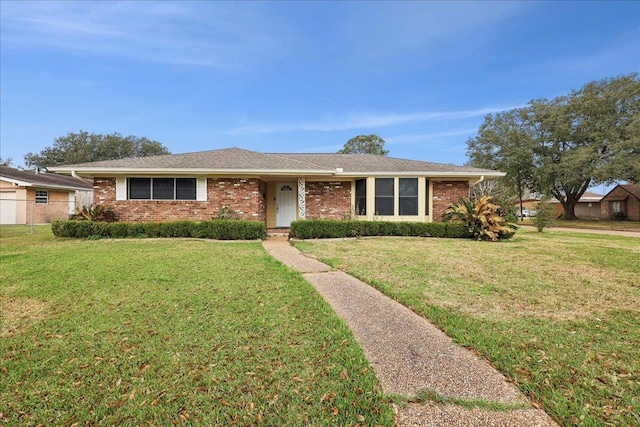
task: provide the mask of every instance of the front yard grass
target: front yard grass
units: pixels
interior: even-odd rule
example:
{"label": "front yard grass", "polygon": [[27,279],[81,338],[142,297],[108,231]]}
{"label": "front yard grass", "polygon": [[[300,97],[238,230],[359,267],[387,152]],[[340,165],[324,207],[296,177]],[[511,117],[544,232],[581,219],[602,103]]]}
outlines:
{"label": "front yard grass", "polygon": [[369,283],[432,321],[458,342],[485,357],[558,421],[564,426],[640,426],[640,238],[546,231],[542,234],[521,229],[512,240],[494,243],[452,239],[388,238],[341,241],[307,241],[298,243],[297,247]]}
{"label": "front yard grass", "polygon": [[268,256],[259,243],[226,243],[192,240],[70,240],[53,238],[49,227],[38,227],[32,236],[25,227],[0,227],[0,426],[70,425],[258,425],[281,426],[320,425],[393,425],[393,411],[362,352],[345,325],[307,282]]}
{"label": "front yard grass", "polygon": [[[584,219],[572,220],[556,219],[550,222],[549,227],[557,227],[568,228],[585,229],[608,230],[640,231],[640,221],[597,219]],[[517,224],[530,225],[535,225],[532,218],[525,218],[524,221],[518,221]]]}

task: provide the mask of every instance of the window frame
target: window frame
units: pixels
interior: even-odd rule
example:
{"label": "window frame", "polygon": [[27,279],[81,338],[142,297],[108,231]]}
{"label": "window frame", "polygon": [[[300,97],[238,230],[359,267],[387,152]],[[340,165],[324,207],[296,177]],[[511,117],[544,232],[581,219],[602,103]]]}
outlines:
{"label": "window frame", "polygon": [[424,215],[426,216],[430,216],[430,179],[428,178],[424,178],[425,184],[425,191],[424,196],[425,200],[424,209]]}
{"label": "window frame", "polygon": [[48,204],[49,200],[49,191],[47,190],[35,190],[35,196],[34,194],[36,204]]}
{"label": "window frame", "polygon": [[[429,220],[432,200],[430,200],[431,188],[431,178],[419,174],[395,175],[387,175],[369,176],[365,178],[354,178],[352,182],[352,212],[357,217],[364,217],[370,220],[377,218],[393,221],[418,221]],[[376,205],[376,191],[378,199],[385,198],[392,199],[387,181],[385,194],[380,193],[380,179],[393,180],[393,214],[390,209],[380,212],[380,204]],[[406,194],[406,189],[401,190],[399,185],[405,185],[403,179],[415,180],[410,192]],[[403,206],[408,206],[400,200],[405,197],[412,198],[417,206],[412,206],[408,212]],[[356,183],[358,183],[358,190],[362,190],[366,182],[366,197],[360,193],[356,194]],[[366,204],[366,211],[357,208],[362,199]],[[389,202],[385,202],[387,208],[391,208]],[[417,190],[415,186],[417,182]]]}
{"label": "window frame", "polygon": [[[375,177],[374,194],[374,211],[375,215],[384,216],[396,216],[396,189],[397,189],[395,177]],[[378,185],[384,182],[388,182],[390,181],[392,185],[391,190],[391,194],[382,194],[382,185]],[[388,208],[388,206],[381,206],[382,202],[388,202],[390,198],[391,202],[391,213],[387,213],[386,209],[383,213],[382,208]]]}
{"label": "window frame", "polygon": [[[418,216],[419,212],[419,179],[416,177],[398,177],[398,189],[397,193],[398,203],[398,216]],[[415,182],[415,194],[402,194],[403,190],[402,181],[408,181],[410,180]],[[407,209],[407,206],[403,206],[403,201],[409,201],[414,200],[411,213],[402,212]]]}
{"label": "window frame", "polygon": [[[127,200],[154,201],[196,201],[198,196],[198,182],[197,178],[191,177],[129,177],[126,181],[126,192]],[[157,190],[154,186],[154,180],[171,180],[172,186],[171,190],[172,194],[171,198],[166,197],[168,193],[162,194],[160,184]],[[141,188],[134,188],[137,186],[131,184],[137,182],[147,181],[149,187],[142,190],[149,193],[143,197],[131,197],[133,187],[134,192],[141,192]],[[188,189],[184,184],[186,181],[191,181]],[[188,191],[190,198],[183,198]],[[181,186],[178,184],[179,180],[183,185]],[[178,198],[179,192],[182,197]]]}
{"label": "window frame", "polygon": [[614,214],[622,212],[622,201],[616,200],[618,201],[612,201],[611,204],[611,209],[613,214]]}
{"label": "window frame", "polygon": [[[361,216],[367,216],[367,192],[368,188],[367,183],[367,178],[362,179],[356,179],[354,192],[355,196],[354,201],[354,214]],[[359,190],[364,190],[364,194],[362,194]]]}

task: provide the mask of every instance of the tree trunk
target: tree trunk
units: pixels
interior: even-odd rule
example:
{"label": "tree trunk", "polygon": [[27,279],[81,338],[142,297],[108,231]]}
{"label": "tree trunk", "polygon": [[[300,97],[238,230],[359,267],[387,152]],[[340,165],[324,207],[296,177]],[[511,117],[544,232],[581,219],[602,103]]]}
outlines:
{"label": "tree trunk", "polygon": [[519,213],[520,221],[522,222],[524,221],[523,210],[523,202],[522,195],[520,195],[519,200],[519,206],[520,208]]}
{"label": "tree trunk", "polygon": [[567,198],[567,201],[562,203],[564,210],[563,220],[576,220],[578,219],[576,215],[575,214],[575,207],[577,204],[577,200],[573,200],[572,198]]}

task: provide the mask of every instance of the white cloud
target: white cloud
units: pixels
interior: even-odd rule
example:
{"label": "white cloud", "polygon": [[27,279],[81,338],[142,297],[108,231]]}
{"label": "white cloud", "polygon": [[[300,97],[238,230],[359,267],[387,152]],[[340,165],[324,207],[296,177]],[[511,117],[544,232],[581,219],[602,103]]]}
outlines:
{"label": "white cloud", "polygon": [[338,131],[356,129],[373,129],[408,123],[453,120],[479,117],[520,107],[518,106],[508,106],[493,108],[483,108],[472,110],[433,111],[399,114],[380,114],[372,113],[352,115],[344,118],[328,119],[322,121],[294,123],[290,122],[280,123],[246,125],[231,130],[226,133],[237,135],[244,134],[265,134],[281,132],[302,131]]}
{"label": "white cloud", "polygon": [[467,136],[474,135],[478,132],[478,127],[470,128],[451,131],[414,134],[406,134],[391,136],[386,138],[387,143],[391,145],[410,144],[418,143],[435,139],[445,139],[450,137]]}
{"label": "white cloud", "polygon": [[2,2],[3,47],[44,49],[53,48],[66,52],[76,51],[98,55],[108,55],[132,60],[191,65],[228,69],[245,68],[267,58],[280,55],[286,50],[287,28],[274,17],[269,15],[264,7],[224,3],[152,2]]}

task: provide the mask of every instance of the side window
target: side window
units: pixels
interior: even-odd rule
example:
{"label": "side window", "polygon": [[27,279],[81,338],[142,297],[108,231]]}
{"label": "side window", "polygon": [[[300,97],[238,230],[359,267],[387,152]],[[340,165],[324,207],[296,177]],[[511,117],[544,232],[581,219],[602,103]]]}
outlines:
{"label": "side window", "polygon": [[426,185],[425,190],[425,215],[429,215],[429,206],[430,194],[429,192],[430,182],[427,178],[425,181]]}
{"label": "side window", "polygon": [[197,178],[129,178],[127,187],[128,195],[128,199],[135,200],[197,200]]}
{"label": "side window", "polygon": [[48,202],[48,191],[36,191],[35,194],[35,202],[38,204],[47,204]]}
{"label": "side window", "polygon": [[151,178],[129,178],[128,193],[128,198],[135,200],[139,199],[142,200],[147,200],[151,199]]}
{"label": "side window", "polygon": [[366,198],[367,188],[367,179],[359,179],[355,181],[355,215],[366,215],[366,204],[367,196]]}
{"label": "side window", "polygon": [[418,178],[399,178],[399,215],[403,216],[418,215]]}
{"label": "side window", "polygon": [[394,178],[375,178],[375,213],[378,215],[395,215],[394,204]]}
{"label": "side window", "polygon": [[176,178],[176,200],[196,200],[197,197],[196,192],[196,178]]}

